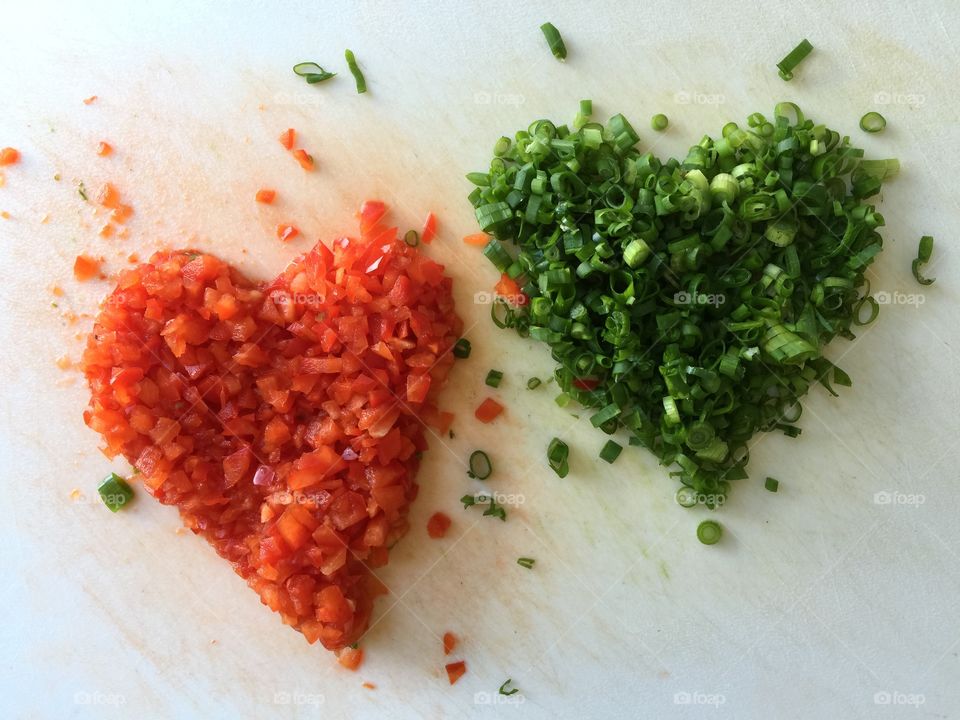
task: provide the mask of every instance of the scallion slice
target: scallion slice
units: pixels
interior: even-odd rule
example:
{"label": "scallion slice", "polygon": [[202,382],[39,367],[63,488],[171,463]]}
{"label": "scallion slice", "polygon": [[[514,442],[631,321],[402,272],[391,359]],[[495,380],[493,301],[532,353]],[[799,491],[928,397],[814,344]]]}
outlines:
{"label": "scallion slice", "polygon": [[658,113],[653,116],[651,120],[651,128],[659,132],[664,130],[668,127],[669,123],[668,117],[662,113]]}
{"label": "scallion slice", "polygon": [[489,478],[492,473],[492,464],[490,459],[486,452],[478,450],[470,454],[468,476],[480,480],[485,480]]}
{"label": "scallion slice", "polygon": [[722,533],[722,528],[720,524],[713,520],[705,520],[698,525],[696,533],[698,540],[705,545],[712,545],[717,543],[721,539]]}
{"label": "scallion slice", "polygon": [[564,41],[556,27],[552,23],[548,22],[539,27],[543,33],[554,56],[559,60],[564,61],[567,55],[567,52]]}
{"label": "scallion slice", "polygon": [[109,510],[115,513],[128,504],[134,495],[133,491],[129,484],[122,478],[114,473],[110,473],[101,483],[98,488],[98,492],[102,500]]}
{"label": "scallion slice", "polygon": [[308,84],[315,84],[330,79],[337,74],[327,71],[315,62],[302,62],[293,66],[293,72],[299,76],[304,78]]}
{"label": "scallion slice", "polygon": [[931,259],[934,241],[933,236],[922,236],[919,243],[917,258],[912,261],[912,273],[917,282],[925,286],[935,283],[935,278],[925,278],[920,271],[921,266],[927,263]]}
{"label": "scallion slice", "polygon": [[470,341],[465,338],[458,339],[453,348],[453,355],[460,359],[464,359],[469,358],[472,349]]}
{"label": "scallion slice", "polygon": [[404,236],[404,240],[407,245],[411,247],[415,247],[419,245],[420,238],[419,237],[419,233],[415,230],[411,228]]}
{"label": "scallion slice", "polygon": [[531,377],[526,384],[527,388],[531,390],[535,389],[541,385],[541,380],[536,377]]}
{"label": "scallion slice", "polygon": [[497,388],[499,387],[503,377],[503,372],[492,368],[488,373],[485,380],[485,384],[491,387]]}
{"label": "scallion slice", "polygon": [[523,557],[517,558],[517,564],[527,569],[531,569],[535,563],[535,559]]}
{"label": "scallion slice", "polygon": [[345,49],[345,59],[349,69],[355,80],[357,93],[361,94],[366,92],[366,84],[364,75],[358,65],[353,52],[349,49]]}
{"label": "scallion slice", "polygon": [[765,489],[770,492],[774,492],[774,493],[778,491],[779,483],[777,479],[770,477],[766,477],[764,485]]}
{"label": "scallion slice", "polygon": [[885,129],[886,125],[886,119],[879,113],[871,110],[862,116],[859,123],[861,129],[866,132],[871,133],[878,133]]}
{"label": "scallion slice", "polygon": [[793,78],[793,70],[807,57],[814,47],[807,39],[803,39],[800,43],[777,64],[780,77],[787,82]]}
{"label": "scallion slice", "polygon": [[602,460],[612,464],[619,456],[623,448],[620,444],[612,440],[608,440],[603,447],[599,456]]}
{"label": "scallion slice", "polygon": [[568,459],[569,455],[569,448],[567,444],[558,438],[553,438],[549,444],[547,454],[549,465],[559,477],[563,478],[567,476],[569,469]]}

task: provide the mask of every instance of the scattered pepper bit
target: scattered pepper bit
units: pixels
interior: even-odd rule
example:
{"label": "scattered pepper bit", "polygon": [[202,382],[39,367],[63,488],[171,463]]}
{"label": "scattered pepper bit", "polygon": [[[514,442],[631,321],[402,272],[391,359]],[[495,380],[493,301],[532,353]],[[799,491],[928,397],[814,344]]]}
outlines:
{"label": "scattered pepper bit", "polygon": [[6,147],[0,150],[0,166],[12,165],[19,162],[20,158],[20,154],[19,151],[11,147]]}
{"label": "scattered pepper bit", "polygon": [[[41,224],[46,224],[49,222],[50,216],[47,212],[45,214],[41,216],[40,221]],[[1,186],[3,184],[1,183],[0,183]]]}
{"label": "scattered pepper bit", "polygon": [[476,247],[484,247],[489,243],[490,236],[483,232],[479,232],[468,235],[463,238],[463,243]]}
{"label": "scattered pepper bit", "polygon": [[427,525],[428,534],[431,538],[438,539],[444,537],[451,524],[451,518],[442,512],[435,512],[429,519]]}
{"label": "scattered pepper bit", "polygon": [[56,360],[56,364],[59,369],[64,370],[71,368],[72,362],[67,355],[62,355]]}
{"label": "scattered pepper bit", "polygon": [[109,209],[116,209],[120,204],[119,194],[111,183],[104,183],[97,192],[95,199],[98,204]]}
{"label": "scattered pepper bit", "polygon": [[82,495],[81,489],[75,488],[70,491],[69,498],[73,501],[77,501]]}
{"label": "scattered pepper bit", "polygon": [[79,281],[85,281],[90,279],[99,275],[100,269],[101,261],[87,255],[81,254],[75,260],[73,271],[75,278]]}
{"label": "scattered pepper bit", "polygon": [[107,238],[111,237],[114,233],[114,227],[108,223],[102,226],[98,234],[102,237]]}
{"label": "scattered pepper bit", "polygon": [[93,95],[83,100],[83,104],[88,106],[92,104],[97,101],[98,97],[99,96]]}
{"label": "scattered pepper bit", "polygon": [[445,667],[448,677],[450,685],[454,684],[466,673],[466,666],[465,661],[458,661],[458,662],[447,664]]}
{"label": "scattered pepper bit", "polygon": [[11,216],[9,212],[5,211],[0,211],[0,218],[7,220],[11,218]]}
{"label": "scattered pepper bit", "polygon": [[52,294],[57,297],[63,297],[64,293],[63,289],[58,285],[54,285],[51,289]]}
{"label": "scattered pepper bit", "polygon": [[289,128],[280,135],[279,140],[283,147],[288,150],[292,150],[296,134],[295,129]]}
{"label": "scattered pepper bit", "polygon": [[293,154],[303,169],[307,171],[312,171],[314,168],[314,158],[301,148],[294,150]]}
{"label": "scattered pepper bit", "polygon": [[362,687],[366,689],[372,690],[376,689],[376,685],[370,682],[364,682],[363,684],[362,682]]}
{"label": "scattered pepper bit", "polygon": [[280,240],[286,242],[296,238],[300,233],[299,229],[292,225],[282,224],[277,226],[277,235]]}
{"label": "scattered pepper bit", "polygon": [[276,191],[268,189],[261,189],[257,191],[255,198],[257,203],[272,204],[276,196]]}
{"label": "scattered pepper bit", "polygon": [[126,222],[133,213],[133,208],[128,205],[120,203],[116,207],[111,214],[111,219],[116,223],[121,224],[125,224]]}
{"label": "scattered pepper bit", "polygon": [[110,144],[103,141],[99,141],[97,148],[97,154],[101,156],[107,156],[113,153],[113,148]]}
{"label": "scattered pepper bit", "polygon": [[452,632],[446,632],[443,636],[443,646],[445,655],[449,655],[456,647],[458,639]]}
{"label": "scattered pepper bit", "polygon": [[435,236],[436,234],[437,220],[434,213],[430,211],[425,221],[421,235],[421,241],[425,244],[430,244]]}
{"label": "scattered pepper bit", "polygon": [[350,670],[354,671],[361,665],[363,658],[363,650],[358,648],[346,647],[339,651],[338,656],[338,662],[344,667]]}
{"label": "scattered pepper bit", "polygon": [[135,264],[139,262],[139,257],[137,253],[132,253],[127,257],[127,261],[132,264]]}
{"label": "scattered pepper bit", "polygon": [[505,408],[492,398],[486,398],[475,411],[475,417],[483,423],[491,423]]}

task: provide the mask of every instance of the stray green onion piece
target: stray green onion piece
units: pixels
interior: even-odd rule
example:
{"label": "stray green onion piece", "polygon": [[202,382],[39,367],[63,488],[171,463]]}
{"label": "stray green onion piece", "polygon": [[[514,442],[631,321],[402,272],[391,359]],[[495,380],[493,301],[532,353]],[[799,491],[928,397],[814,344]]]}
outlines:
{"label": "stray green onion piece", "polygon": [[465,338],[459,338],[455,344],[453,349],[453,353],[456,358],[463,359],[469,358],[472,349],[470,341]]}
{"label": "stray green onion piece", "polygon": [[793,70],[807,57],[814,47],[807,39],[803,39],[800,43],[777,64],[780,77],[787,82],[793,78]]}
{"label": "stray green onion piece", "polygon": [[933,236],[922,236],[919,243],[917,258],[912,261],[912,273],[918,283],[925,286],[933,284],[936,278],[925,278],[920,271],[921,266],[929,262],[932,255],[934,240]]}
{"label": "stray green onion piece", "polygon": [[865,114],[861,117],[859,125],[862,130],[869,133],[877,133],[882,131],[886,126],[886,120],[879,112],[871,111]]}
{"label": "stray green onion piece", "polygon": [[356,61],[354,54],[350,49],[345,49],[345,58],[349,69],[355,79],[357,92],[361,94],[366,92],[366,85],[365,78]]}
{"label": "stray green onion piece", "polygon": [[114,513],[129,503],[134,494],[132,489],[126,481],[115,473],[111,473],[102,482],[98,488],[98,492],[105,505]]}
{"label": "stray green onion piece", "polygon": [[489,507],[483,512],[483,516],[489,516],[496,517],[504,521],[506,520],[506,512],[504,508],[496,503],[494,498],[481,494],[475,495],[463,495],[460,501],[464,505],[464,509],[487,502],[489,502]]}
{"label": "stray green onion piece", "polygon": [[497,388],[499,387],[503,377],[502,371],[491,369],[488,373],[485,380],[485,384],[491,387]]}
{"label": "stray green onion piece", "polygon": [[507,690],[506,687],[512,683],[512,679],[508,679],[499,687],[499,694],[509,696],[519,692],[519,688],[514,688]]}
{"label": "stray green onion piece", "polygon": [[717,543],[720,539],[722,535],[722,528],[720,524],[713,520],[705,520],[698,525],[696,533],[698,540],[705,545],[712,545]]}
{"label": "stray green onion piece", "polygon": [[667,116],[661,112],[652,117],[651,122],[651,127],[656,131],[663,131],[668,127],[669,121]]}
{"label": "stray green onion piece", "polygon": [[492,464],[488,455],[484,451],[478,450],[472,453],[469,459],[469,469],[467,473],[469,477],[481,480],[486,480],[492,473]]}
{"label": "stray green onion piece", "polygon": [[527,382],[527,388],[531,390],[535,389],[541,385],[541,380],[536,377],[531,377]]}
{"label": "stray green onion piece", "polygon": [[619,456],[622,451],[623,447],[613,440],[608,440],[602,449],[599,456],[602,460],[612,464]]}
{"label": "stray green onion piece", "polygon": [[565,44],[559,32],[552,23],[548,22],[540,26],[540,28],[544,35],[554,56],[559,60],[564,61],[567,55]]}
{"label": "stray green onion piece", "polygon": [[555,437],[551,441],[549,445],[547,454],[549,465],[559,477],[563,478],[567,476],[569,469],[568,459],[569,455],[569,448],[567,444],[561,440]]}
{"label": "stray green onion piece", "polygon": [[517,558],[517,564],[527,569],[531,569],[535,563],[535,559],[523,557]]}
{"label": "stray green onion piece", "polygon": [[419,245],[419,234],[416,230],[410,229],[404,236],[404,240],[407,245],[411,247],[415,247]]}
{"label": "stray green onion piece", "polygon": [[767,491],[777,493],[779,486],[779,482],[777,479],[770,477],[766,477],[764,486]]}
{"label": "stray green onion piece", "polygon": [[304,78],[308,84],[315,84],[329,79],[335,76],[337,73],[329,72],[314,62],[302,62],[293,66],[293,72],[299,76]]}

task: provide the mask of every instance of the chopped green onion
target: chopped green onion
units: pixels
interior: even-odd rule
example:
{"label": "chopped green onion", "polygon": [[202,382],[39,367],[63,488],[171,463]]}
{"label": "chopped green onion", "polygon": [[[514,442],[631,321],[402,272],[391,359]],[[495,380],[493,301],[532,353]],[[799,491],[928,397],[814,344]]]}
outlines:
{"label": "chopped green onion", "polygon": [[505,522],[506,518],[506,512],[504,508],[498,505],[493,497],[489,497],[489,508],[483,512],[483,516],[487,516],[496,517]]}
{"label": "chopped green onion", "polygon": [[337,73],[329,72],[314,62],[302,62],[293,66],[293,72],[299,76],[303,77],[308,84],[315,84],[329,79],[335,76]]}
{"label": "chopped green onion", "polygon": [[776,493],[778,491],[779,483],[777,479],[770,477],[766,477],[764,486],[767,491]]}
{"label": "chopped green onion", "polygon": [[503,377],[502,371],[491,369],[488,373],[485,380],[485,384],[491,387],[497,388],[499,387]]}
{"label": "chopped green onion", "polygon": [[720,524],[713,520],[705,520],[698,525],[696,533],[698,540],[705,545],[711,545],[715,544],[721,539],[722,533],[722,528]]}
{"label": "chopped green onion", "polygon": [[517,559],[517,564],[527,569],[532,569],[536,559],[521,557]]}
{"label": "chopped green onion", "polygon": [[608,440],[602,449],[599,456],[602,460],[612,464],[619,456],[622,451],[623,447],[614,441],[612,440]]}
{"label": "chopped green onion", "polygon": [[807,39],[803,39],[800,43],[777,64],[780,77],[787,82],[793,78],[793,70],[807,57],[814,47]]}
{"label": "chopped green onion", "polygon": [[569,448],[567,444],[557,438],[553,438],[549,444],[547,454],[549,465],[559,477],[563,478],[567,476],[569,469],[568,459],[569,455]]}
{"label": "chopped green onion", "polygon": [[468,477],[475,478],[481,480],[486,480],[492,473],[492,464],[488,455],[483,451],[477,450],[472,453],[469,459],[469,464]]}
{"label": "chopped green onion", "polygon": [[464,509],[472,506],[476,504],[477,500],[475,496],[467,494],[461,497],[460,502],[464,505]]}
{"label": "chopped green onion", "polygon": [[357,93],[361,94],[366,92],[366,85],[365,78],[357,63],[353,52],[348,48],[345,52],[345,58],[349,69],[355,80]]}
{"label": "chopped green onion", "polygon": [[656,131],[663,131],[668,127],[669,121],[667,116],[661,112],[653,116],[651,120],[651,127]]}
{"label": "chopped green onion", "polygon": [[936,278],[925,278],[920,271],[921,266],[929,262],[932,255],[934,240],[933,236],[922,236],[919,243],[917,258],[912,261],[912,273],[917,282],[925,286],[933,284]]}
{"label": "chopped green onion", "polygon": [[122,478],[115,473],[111,473],[102,482],[98,488],[98,492],[102,500],[109,510],[115,513],[129,503],[134,495],[133,491],[129,484]]}
{"label": "chopped green onion", "polygon": [[551,23],[547,22],[540,26],[540,28],[544,35],[549,45],[551,51],[556,58],[562,61],[567,57],[567,51],[564,42],[558,30]]}
{"label": "chopped green onion", "polygon": [[470,341],[465,338],[458,339],[453,348],[453,354],[456,358],[463,359],[469,358],[472,349]]}
{"label": "chopped green onion", "polygon": [[499,687],[499,694],[509,696],[519,692],[519,688],[514,688],[507,690],[507,686],[512,683],[512,679],[508,679]]}
{"label": "chopped green onion", "polygon": [[533,377],[527,380],[527,388],[531,390],[535,389],[541,385],[541,381],[538,377]]}
{"label": "chopped green onion", "polygon": [[882,131],[886,126],[886,120],[879,112],[871,111],[865,114],[861,117],[859,125],[862,130],[869,133],[877,133]]}
{"label": "chopped green onion", "polygon": [[84,183],[81,180],[78,185],[78,194],[84,201],[88,201],[88,195],[87,195]]}
{"label": "chopped green onion", "polygon": [[407,245],[411,247],[415,247],[419,245],[419,235],[416,230],[410,229],[404,236],[404,240]]}

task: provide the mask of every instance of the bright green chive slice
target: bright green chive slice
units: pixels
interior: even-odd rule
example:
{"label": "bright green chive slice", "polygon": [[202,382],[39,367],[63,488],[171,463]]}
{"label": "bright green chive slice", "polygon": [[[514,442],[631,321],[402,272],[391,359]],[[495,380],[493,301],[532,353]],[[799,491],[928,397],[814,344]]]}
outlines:
{"label": "bright green chive slice", "polygon": [[416,230],[410,229],[404,236],[404,240],[407,245],[411,247],[415,247],[419,245],[419,235]]}
{"label": "bright green chive slice", "polygon": [[608,440],[603,447],[599,456],[602,460],[612,464],[619,456],[622,451],[623,447],[613,440]]}
{"label": "bright green chive slice", "polygon": [[677,491],[675,497],[678,504],[686,508],[692,507],[698,503],[698,494],[693,488],[686,486],[682,486]]}
{"label": "bright green chive slice", "polygon": [[564,61],[567,55],[565,44],[559,32],[552,23],[548,22],[539,27],[543,33],[554,56],[559,60]]}
{"label": "bright green chive slice", "polygon": [[698,540],[705,545],[712,545],[717,543],[720,539],[722,535],[722,528],[720,524],[713,520],[705,520],[698,525],[696,533]]}
{"label": "bright green chive slice", "polygon": [[922,236],[919,243],[917,258],[912,261],[912,272],[917,282],[924,286],[933,284],[936,278],[925,278],[920,271],[921,266],[929,262],[932,255],[934,240],[933,236]]}
{"label": "bright green chive slice", "polygon": [[569,448],[567,444],[558,438],[553,438],[549,444],[547,454],[549,465],[559,477],[563,478],[567,476],[569,469],[568,459],[569,455]]}
{"label": "bright green chive slice", "polygon": [[491,369],[488,373],[485,380],[485,384],[491,387],[497,388],[499,387],[503,377],[502,371]]}
{"label": "bright green chive slice", "polygon": [[667,116],[661,112],[652,117],[651,122],[651,127],[657,131],[663,131],[668,127],[669,121]]}
{"label": "bright green chive slice", "polygon": [[478,450],[472,453],[469,459],[469,465],[468,476],[481,480],[486,480],[492,473],[492,464],[488,455],[484,451]]}
{"label": "bright green chive slice", "polygon": [[531,377],[526,384],[527,388],[531,390],[535,389],[541,385],[541,380],[536,377]]}
{"label": "bright green chive slice", "polygon": [[315,84],[329,79],[335,76],[337,73],[329,72],[314,62],[302,62],[293,66],[294,73],[302,77],[310,84]]}
{"label": "bright green chive slice", "polygon": [[862,130],[869,133],[877,133],[882,131],[886,126],[886,120],[879,112],[871,111],[865,114],[861,117],[859,125]]}
{"label": "bright green chive slice", "polygon": [[766,477],[764,486],[767,491],[777,493],[779,486],[779,482],[777,479],[770,477]]}
{"label": "bright green chive slice", "polygon": [[103,502],[111,511],[115,513],[129,503],[134,495],[133,491],[129,484],[122,478],[115,473],[111,473],[102,482],[98,488],[98,492]]}
{"label": "bright green chive slice", "polygon": [[527,569],[531,569],[535,563],[535,559],[523,557],[517,558],[517,564]]}
{"label": "bright green chive slice", "polygon": [[453,353],[456,358],[463,359],[469,358],[472,349],[470,341],[465,338],[459,338],[455,344],[453,349]]}
{"label": "bright green chive slice", "polygon": [[349,69],[355,80],[358,94],[366,93],[366,85],[365,78],[356,61],[354,54],[350,49],[345,49],[345,58]]}
{"label": "bright green chive slice", "polygon": [[793,78],[793,70],[807,57],[814,47],[807,39],[803,39],[800,43],[777,64],[780,77],[787,82]]}
{"label": "bright green chive slice", "polygon": [[512,683],[512,679],[508,678],[500,687],[498,692],[502,695],[509,696],[519,692],[519,688],[512,688],[507,691],[507,686]]}

